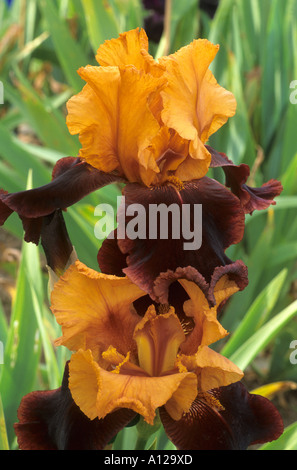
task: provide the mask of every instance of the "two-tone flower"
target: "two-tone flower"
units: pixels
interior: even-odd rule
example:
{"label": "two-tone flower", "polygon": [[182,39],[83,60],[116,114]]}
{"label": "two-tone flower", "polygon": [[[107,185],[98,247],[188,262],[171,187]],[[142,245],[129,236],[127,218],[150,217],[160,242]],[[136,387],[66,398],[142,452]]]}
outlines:
{"label": "two-tone flower", "polygon": [[[77,260],[66,272],[55,285],[51,298],[52,310],[62,329],[62,336],[57,340],[57,344],[67,346],[73,353],[67,367],[62,388],[56,391],[34,392],[24,397],[19,410],[19,423],[15,425],[19,444],[23,449],[54,448],[103,449],[122,427],[126,426],[139,414],[148,424],[153,425],[157,414],[170,440],[180,449],[244,449],[253,442],[273,439],[282,432],[282,423],[277,411],[268,400],[248,393],[240,382],[243,375],[239,368],[209,346],[228,334],[217,320],[217,308],[228,298],[239,290],[237,284],[226,274],[218,279],[212,290],[216,305],[211,308],[204,292],[204,287],[191,279],[200,274],[183,270],[171,275],[171,282],[177,282],[187,300],[181,303],[182,295],[174,305],[151,303],[147,294],[125,277],[120,278],[95,272]],[[61,422],[61,430],[56,426]],[[77,438],[82,434],[82,442]]]}
{"label": "two-tone flower", "polygon": [[[87,82],[81,92],[69,100],[67,122],[70,133],[79,135],[81,146],[79,156],[60,159],[54,168],[51,182],[43,187],[12,194],[0,190],[0,224],[4,223],[13,211],[17,212],[23,223],[26,241],[43,244],[49,266],[56,275],[50,304],[63,333],[57,344],[65,346],[72,352],[61,388],[53,391],[34,392],[24,397],[19,409],[19,422],[15,427],[20,448],[65,449],[76,448],[103,449],[118,432],[140,415],[151,426],[158,414],[168,436],[179,449],[245,449],[252,443],[275,439],[283,430],[280,415],[268,400],[249,394],[240,382],[242,373],[236,366],[216,352],[212,345],[228,334],[218,321],[218,313],[230,296],[247,286],[247,269],[241,261],[234,262],[227,257],[226,248],[240,242],[243,237],[245,214],[269,207],[283,188],[277,181],[271,180],[260,188],[251,188],[246,184],[249,173],[248,165],[234,165],[227,157],[208,146],[207,141],[235,112],[236,104],[233,94],[219,86],[209,68],[219,48],[206,40],[197,40],[173,54],[157,61],[148,53],[148,41],[144,30],[135,29],[106,42],[99,47],[96,58],[99,65],[82,67],[77,73]],[[98,253],[99,273],[91,270],[78,261],[74,262],[73,249],[63,220],[62,211],[96,189],[115,182],[123,183],[123,201],[118,214],[118,229],[106,239]],[[202,246],[188,250],[184,249],[185,236],[175,237],[176,219],[168,223],[168,237],[150,237],[149,207],[162,205],[168,209],[174,205],[182,213],[185,206],[189,207],[188,219],[191,231],[196,222],[193,213],[196,205],[202,206]],[[128,237],[127,226],[131,219],[121,217],[123,212],[128,214],[136,204],[145,209],[145,237]],[[208,169],[220,166],[227,177],[224,185],[207,176]]]}
{"label": "two-tone flower", "polygon": [[[79,156],[60,159],[54,168],[52,181],[43,187],[8,195],[3,189],[0,194],[0,225],[4,222],[14,210],[18,213],[23,223],[26,241],[53,240],[59,252],[69,253],[65,240],[48,236],[54,214],[68,207],[102,186],[118,181],[124,184],[125,208],[135,203],[142,204],[146,209],[151,204],[176,204],[180,206],[202,204],[203,212],[203,237],[201,249],[183,250],[183,237],[176,241],[169,230],[168,241],[172,249],[165,249],[163,241],[153,246],[148,236],[147,243],[122,237],[118,241],[116,232],[112,241],[107,240],[98,256],[100,269],[106,273],[123,273],[151,294],[158,273],[190,265],[198,269],[208,282],[215,267],[233,264],[224,252],[231,245],[239,242],[243,235],[245,214],[269,207],[283,188],[277,181],[271,180],[260,188],[250,188],[246,183],[249,173],[248,165],[235,165],[224,155],[207,146],[208,139],[235,113],[236,103],[233,94],[219,86],[209,68],[219,48],[205,39],[198,39],[171,55],[156,60],[148,53],[148,39],[143,29],[137,29],[121,34],[118,38],[107,41],[99,47],[96,57],[99,65],[82,67],[78,72],[87,83],[80,93],[69,100],[67,122],[70,133],[79,135],[81,146]],[[226,174],[226,187],[205,175],[209,168],[221,166]],[[45,250],[53,252],[54,246],[49,249],[44,241]]]}

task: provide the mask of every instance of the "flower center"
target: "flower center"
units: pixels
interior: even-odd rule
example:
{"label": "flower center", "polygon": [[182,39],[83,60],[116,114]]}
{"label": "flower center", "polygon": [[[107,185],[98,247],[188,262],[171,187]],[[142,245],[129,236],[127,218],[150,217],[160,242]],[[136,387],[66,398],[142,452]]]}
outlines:
{"label": "flower center", "polygon": [[151,376],[160,376],[169,371],[174,369],[176,359],[180,345],[186,339],[181,325],[175,313],[173,307],[165,305],[158,308],[167,313],[157,314],[154,306],[152,304],[147,311],[145,317],[137,326],[134,333],[134,338],[137,344],[139,365],[143,369]]}
{"label": "flower center", "polygon": [[180,191],[184,189],[184,185],[183,183],[180,179],[175,176],[169,176],[166,181],[165,184],[171,185],[172,186],[178,191]]}
{"label": "flower center", "polygon": [[153,305],[149,307],[143,319],[137,325],[134,332],[134,338],[137,348],[137,355],[128,353],[125,357],[121,354],[112,346],[102,353],[102,358],[106,360],[114,373],[133,375],[148,375],[152,377],[158,377],[169,374],[177,370],[176,361],[181,344],[185,339],[185,334],[182,326],[173,308],[166,304],[159,305],[159,314]]}

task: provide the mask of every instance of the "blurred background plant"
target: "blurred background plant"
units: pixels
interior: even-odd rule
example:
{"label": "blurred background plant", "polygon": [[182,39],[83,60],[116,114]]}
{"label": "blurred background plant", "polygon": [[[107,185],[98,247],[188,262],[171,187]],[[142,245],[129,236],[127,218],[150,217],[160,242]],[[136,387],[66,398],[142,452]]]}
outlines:
{"label": "blurred background plant", "polygon": [[[292,98],[294,82],[297,78],[297,0],[173,0],[165,2],[161,0],[7,0],[0,3],[0,78],[4,95],[0,110],[0,187],[10,192],[44,184],[49,181],[54,163],[63,156],[77,155],[80,146],[77,138],[70,135],[65,123],[66,101],[81,89],[84,83],[75,71],[81,66],[95,63],[94,54],[102,42],[134,27],[145,27],[150,40],[150,52],[156,58],[175,51],[200,36],[220,45],[220,50],[211,68],[219,83],[234,93],[238,103],[236,115],[211,138],[210,145],[227,154],[236,164],[247,163],[251,169],[249,184],[258,186],[272,178],[280,179],[285,189],[274,207],[247,217],[245,237],[241,244],[229,248],[230,258],[243,260],[249,268],[249,286],[226,305],[221,320],[230,333],[227,341],[215,346],[245,371],[245,383],[250,392],[255,390],[273,400],[284,417],[286,431],[278,441],[264,445],[261,449],[297,449],[297,365],[292,345],[297,338],[297,179],[297,105]],[[19,403],[23,395],[33,390],[59,387],[67,354],[63,348],[54,348],[53,341],[61,333],[49,310],[45,262],[42,250],[34,245],[22,243],[22,226],[14,214],[0,231],[0,340],[3,347],[0,351],[0,449],[17,449],[13,428]],[[65,217],[70,236],[80,259],[97,270],[96,255],[101,242],[94,235],[95,218],[94,207],[101,202],[115,203],[120,191],[116,185],[99,190],[67,210]],[[137,426],[120,432],[114,444],[114,449],[134,449],[137,433]],[[161,431],[151,437],[147,447],[158,449],[174,448]],[[217,171],[212,173],[219,181],[222,175]]]}

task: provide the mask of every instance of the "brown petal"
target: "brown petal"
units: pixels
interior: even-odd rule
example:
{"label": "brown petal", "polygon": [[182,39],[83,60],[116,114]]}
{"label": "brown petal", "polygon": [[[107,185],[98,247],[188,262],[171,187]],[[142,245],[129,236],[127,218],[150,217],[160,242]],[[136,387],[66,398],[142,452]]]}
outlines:
{"label": "brown petal", "polygon": [[[106,242],[103,252],[98,255],[99,266],[105,272],[110,272],[116,269],[121,270],[137,284],[154,298],[153,286],[155,281],[160,274],[170,270],[174,271],[179,267],[184,268],[190,266],[194,267],[205,279],[209,283],[215,267],[225,266],[233,262],[224,254],[227,247],[240,241],[243,235],[244,227],[244,213],[237,198],[228,190],[224,186],[209,178],[205,177],[199,180],[186,183],[184,189],[179,192],[172,186],[165,186],[150,188],[145,188],[137,184],[129,184],[124,188],[125,206],[121,206],[119,211],[117,240],[121,253],[127,257],[125,261],[121,255],[116,261],[118,254],[114,241]],[[156,239],[150,238],[149,229],[149,211],[152,204],[169,206],[174,203],[181,210],[183,204],[188,204],[192,209],[195,204],[202,204],[202,244],[200,248],[188,250],[184,248],[184,243],[189,241],[183,237],[182,227],[180,227],[180,238],[174,238],[172,220],[168,217],[168,239],[162,239],[159,232]],[[124,224],[121,214],[134,203],[142,205],[146,212],[145,218],[142,222],[146,225],[145,237],[132,239],[128,237],[120,238],[119,231],[127,228],[133,217],[127,216]],[[107,253],[113,251],[114,255],[109,260]],[[194,219],[191,217],[191,230],[193,230]],[[123,267],[125,262],[128,267]]]}
{"label": "brown petal", "polygon": [[77,158],[71,157],[67,157],[58,161],[53,171],[53,178],[51,182],[41,187],[25,191],[10,194],[3,191],[0,192],[0,223],[4,223],[7,218],[13,211],[17,212],[23,223],[25,231],[25,240],[33,242],[37,244],[40,238],[41,220],[38,219],[53,213],[56,209],[65,209],[74,204],[90,193],[101,187],[116,181],[122,181],[119,177],[99,171]]}
{"label": "brown petal", "polygon": [[[7,219],[13,212],[12,208],[11,210],[0,198],[0,225],[3,225]],[[8,194],[8,192],[3,190],[4,189],[0,189],[0,196]]]}
{"label": "brown petal", "polygon": [[[160,303],[169,303],[169,294],[171,298],[177,286],[176,280],[181,279],[185,279],[189,281],[192,281],[197,284],[204,294],[210,306],[214,306],[216,303],[214,293],[215,286],[224,275],[227,275],[230,280],[235,282],[240,290],[242,290],[247,286],[248,282],[247,268],[241,260],[237,260],[236,262],[223,266],[215,268],[211,278],[210,283],[207,283],[204,277],[194,268],[190,266],[183,268],[177,268],[174,272],[169,270],[165,273],[161,273],[155,281],[154,286],[154,294]],[[170,285],[174,283],[174,288],[170,289]],[[176,304],[170,302],[171,306]]]}
{"label": "brown petal", "polygon": [[228,386],[215,389],[211,392],[214,398],[221,404],[224,410],[217,408],[199,397],[193,402],[191,410],[179,421],[175,421],[169,416],[164,407],[160,408],[160,416],[165,430],[169,438],[178,449],[185,450],[246,450],[251,444],[268,442],[276,439],[283,433],[283,425],[281,417],[274,405],[267,399],[258,395],[249,394],[240,381]]}
{"label": "brown petal", "polygon": [[68,364],[65,369],[62,386],[56,390],[31,392],[23,398],[18,411],[18,418],[19,422],[14,425],[20,450],[102,450],[119,431],[128,424],[135,417],[135,413],[131,410],[125,409],[118,410],[110,414],[101,420],[97,419],[91,420],[83,414],[79,408],[74,402],[68,387]]}
{"label": "brown petal", "polygon": [[276,180],[270,180],[258,188],[253,188],[245,184],[249,176],[250,172],[249,166],[245,164],[236,165],[223,153],[218,152],[209,146],[205,147],[210,151],[212,159],[210,167],[222,167],[226,177],[226,186],[231,188],[231,190],[240,200],[245,213],[252,214],[254,210],[262,210],[267,208],[271,205],[276,205],[274,198],[280,195],[283,189],[281,183]]}
{"label": "brown petal", "polygon": [[[62,213],[60,209],[49,215],[42,218],[41,237],[41,242],[47,261],[47,265],[58,277],[62,274],[68,264],[70,258],[73,251],[73,247],[69,237]],[[35,218],[30,220],[36,220]]]}

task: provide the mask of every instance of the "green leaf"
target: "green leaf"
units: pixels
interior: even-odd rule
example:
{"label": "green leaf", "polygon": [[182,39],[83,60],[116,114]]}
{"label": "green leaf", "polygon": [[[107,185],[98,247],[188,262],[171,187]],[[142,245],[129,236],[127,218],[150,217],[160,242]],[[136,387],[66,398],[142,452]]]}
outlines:
{"label": "green leaf", "polygon": [[38,186],[44,184],[49,181],[50,176],[50,172],[42,163],[39,159],[34,156],[18,143],[18,140],[0,124],[0,142],[1,140],[0,156],[5,159],[8,164],[13,166],[13,168],[17,170],[19,181],[25,185],[26,181],[26,176],[29,169],[33,170],[36,177],[36,183]]}
{"label": "green leaf", "polygon": [[14,437],[13,425],[16,420],[17,409],[23,395],[31,391],[35,382],[41,352],[38,329],[31,292],[31,283],[33,278],[36,289],[40,292],[41,286],[41,282],[39,266],[38,248],[32,244],[23,244],[22,258],[19,270],[16,289],[16,295],[13,307],[7,339],[1,376],[0,385],[7,426],[7,431],[10,443]]}
{"label": "green leaf", "polygon": [[249,285],[244,290],[231,297],[228,307],[223,317],[223,325],[229,332],[234,332],[254,300],[255,296],[261,291],[261,283],[265,282],[264,274],[271,255],[271,250],[273,235],[273,219],[268,215],[265,228],[258,239],[256,245],[253,245],[248,260],[243,260],[248,266]]}
{"label": "green leaf", "polygon": [[267,398],[271,400],[273,398],[277,395],[289,390],[295,390],[297,389],[297,385],[295,382],[289,381],[281,381],[277,382],[269,383],[252,390],[250,393],[260,395]]}
{"label": "green leaf", "polygon": [[54,347],[53,346],[52,338],[50,337],[48,332],[43,314],[42,309],[43,298],[38,298],[38,294],[35,289],[33,280],[31,280],[30,285],[30,289],[32,298],[32,302],[34,309],[34,313],[35,313],[39,331],[40,332],[42,345],[45,358],[45,362],[47,378],[48,385],[50,389],[58,388],[61,384],[61,372],[58,365]]}
{"label": "green leaf", "polygon": [[297,421],[286,428],[284,432],[277,440],[267,443],[262,446],[261,446],[259,450],[297,450]]}
{"label": "green leaf", "polygon": [[[156,59],[162,56],[166,53],[174,52],[181,47],[185,45],[192,40],[196,38],[197,32],[197,22],[195,21],[195,13],[198,22],[198,4],[197,0],[189,0],[186,2],[182,2],[178,0],[172,0],[170,22],[170,28],[169,32],[165,27],[155,55]],[[191,21],[189,21],[189,15],[191,15]],[[166,47],[169,50],[165,50]]]}
{"label": "green leaf", "polygon": [[178,0],[173,0],[172,5],[171,28],[171,46],[170,48],[172,52],[176,51],[180,48],[188,44],[192,41],[197,38],[198,20],[198,4],[197,0],[189,0],[186,2],[182,2]]}
{"label": "green leaf", "polygon": [[234,353],[229,356],[229,359],[237,365],[240,369],[245,370],[248,365],[250,364],[260,351],[264,349],[276,336],[289,321],[292,320],[297,313],[297,300],[296,300],[278,314],[244,342]]}
{"label": "green leaf", "polygon": [[71,241],[77,253],[79,259],[89,267],[98,270],[97,254],[102,242],[95,237],[94,231],[95,221],[93,226],[85,217],[82,217],[79,211],[85,207],[81,204],[77,204],[75,208],[70,206],[64,216],[68,231],[70,235]]}
{"label": "green leaf", "polygon": [[51,101],[45,98],[42,100],[36,93],[29,82],[19,70],[18,73],[20,81],[17,89],[11,86],[8,81],[2,80],[4,84],[6,96],[10,103],[19,109],[22,113],[24,121],[30,125],[44,145],[49,148],[52,148],[59,152],[65,153],[69,155],[76,155],[79,148],[78,141],[70,135],[65,122],[65,117],[60,111],[53,109]]}
{"label": "green leaf", "polygon": [[148,447],[147,450],[156,450],[157,446],[157,437],[155,437],[152,442]]}
{"label": "green leaf", "polygon": [[117,23],[114,11],[112,7],[108,1],[104,0],[81,0],[84,10],[85,14],[85,18],[88,30],[89,36],[93,49],[94,53],[96,53],[99,47],[105,40],[118,37],[119,33],[119,27]]}
{"label": "green leaf", "polygon": [[[68,154],[59,152],[53,149],[42,146],[35,145],[23,142],[18,142],[18,146],[23,149],[27,152],[32,156],[39,158],[37,159],[51,164],[54,165],[58,160],[67,156],[67,155]],[[50,176],[51,171],[48,171],[48,175]]]}
{"label": "green leaf", "polygon": [[235,353],[238,348],[253,334],[255,333],[264,322],[274,307],[279,297],[282,288],[287,276],[287,270],[284,269],[267,285],[254,301],[241,322],[227,343],[222,350],[221,354],[227,357]]}
{"label": "green leaf", "polygon": [[[15,437],[13,426],[17,419],[17,409],[23,396],[32,390],[35,382],[40,359],[41,349],[38,326],[34,310],[35,306],[31,294],[33,285],[40,304],[44,298],[43,286],[39,256],[39,250],[36,245],[23,242],[21,262],[20,263],[16,286],[16,293],[13,304],[5,349],[3,366],[1,366],[0,387],[7,428],[7,434],[9,442],[11,445]],[[32,188],[32,183],[31,172],[29,176],[27,188]]]}
{"label": "green leaf", "polygon": [[2,360],[3,349],[3,345],[5,344],[7,337],[8,329],[8,325],[7,321],[3,307],[1,299],[0,300],[0,346],[0,365],[2,364],[1,360]]}
{"label": "green leaf", "polygon": [[0,395],[0,450],[9,450],[9,445],[8,440],[6,427],[5,418],[2,401],[1,397],[1,393]]}
{"label": "green leaf", "polygon": [[76,72],[80,67],[88,64],[88,59],[78,42],[75,41],[71,35],[70,31],[64,19],[60,18],[59,14],[54,2],[51,0],[40,0],[38,3],[42,15],[55,47],[55,51],[57,55],[62,68],[68,83],[73,89],[76,92],[80,91],[83,87],[84,83]]}
{"label": "green leaf", "polygon": [[143,17],[145,13],[143,7],[142,0],[111,0],[111,2],[114,6],[114,9],[117,20],[118,26],[121,31],[128,31],[132,29],[143,26]]}
{"label": "green leaf", "polygon": [[[287,67],[284,67],[283,58],[284,60],[284,50],[286,46],[282,40],[283,34],[283,30],[278,26],[284,17],[285,2],[280,2],[277,0],[271,0],[265,37],[261,48],[262,54],[261,61],[263,69],[261,88],[262,114],[262,139],[265,152],[273,135],[278,127],[281,116],[283,103],[282,96],[284,83],[287,82]],[[288,87],[288,83],[284,85]]]}
{"label": "green leaf", "polygon": [[270,265],[273,266],[283,265],[288,263],[288,262],[296,260],[297,256],[297,243],[295,242],[288,242],[288,243],[281,245],[278,246],[273,249],[271,255],[271,261]]}

